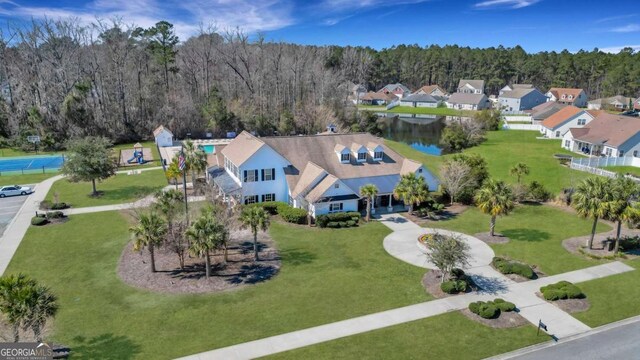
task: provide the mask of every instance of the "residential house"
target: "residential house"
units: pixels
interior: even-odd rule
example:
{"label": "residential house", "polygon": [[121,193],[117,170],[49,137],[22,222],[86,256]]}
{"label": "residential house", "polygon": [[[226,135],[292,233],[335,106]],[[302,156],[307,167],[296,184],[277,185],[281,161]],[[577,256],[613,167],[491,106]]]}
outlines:
{"label": "residential house", "polygon": [[396,96],[401,99],[402,98],[411,94],[411,91],[405,86],[399,83],[395,83],[397,84],[389,84],[382,88],[379,92],[382,92],[386,94],[392,94]]}
{"label": "residential house", "polygon": [[486,95],[482,94],[458,92],[452,94],[446,102],[447,107],[450,108],[464,110],[479,110],[486,109],[490,107],[490,103]]}
{"label": "residential house", "polygon": [[475,94],[484,94],[484,87],[485,83],[484,80],[469,80],[461,79],[459,83],[457,90],[458,93]]}
{"label": "residential house", "polygon": [[572,128],[567,132],[563,138],[562,147],[573,152],[581,153],[598,156],[615,157],[631,156],[636,157],[640,157],[640,118],[620,115],[615,115],[606,113],[602,113],[582,128]]}
{"label": "residential house", "polygon": [[174,137],[172,132],[167,129],[162,125],[158,126],[153,132],[155,142],[158,147],[169,147],[173,146],[173,141]]}
{"label": "residential house", "polygon": [[243,132],[221,151],[224,167],[215,166],[207,170],[209,181],[225,202],[248,204],[271,201],[284,201],[297,208],[303,208],[312,216],[334,212],[363,210],[366,202],[359,196],[359,189],[365,184],[374,184],[378,189],[378,195],[375,199],[374,206],[390,207],[395,202],[392,195],[401,175],[413,173],[424,178],[430,190],[437,190],[438,180],[420,163],[405,158],[384,145],[383,140],[367,133],[269,137],[258,138],[247,132]]}
{"label": "residential house", "polygon": [[421,94],[430,95],[436,98],[437,100],[437,97],[444,97],[448,96],[447,92],[437,85],[425,85],[413,93],[416,94]]}
{"label": "residential house", "polygon": [[534,124],[540,124],[544,120],[564,108],[568,106],[568,105],[558,103],[549,101],[541,104],[534,107],[528,112],[530,115]]}
{"label": "residential house", "polygon": [[362,96],[359,100],[361,104],[372,105],[384,105],[393,102],[399,98],[393,94],[389,93],[379,92],[369,92]]}
{"label": "residential house", "polygon": [[498,99],[498,103],[501,109],[505,110],[507,112],[518,112],[531,109],[536,106],[546,102],[547,100],[546,96],[536,88],[530,87],[532,88],[522,87],[524,88],[517,87],[512,90],[502,91]]}
{"label": "residential house", "polygon": [[570,128],[576,128],[583,127],[595,117],[589,112],[574,106],[567,106],[542,121],[540,131],[545,137],[561,139]]}
{"label": "residential house", "polygon": [[599,110],[611,110],[624,111],[628,109],[630,104],[633,105],[634,99],[620,95],[615,96],[606,98],[602,98],[589,101],[587,105],[588,109]]}
{"label": "residential house", "polygon": [[430,95],[426,94],[412,94],[400,100],[400,106],[421,107],[427,107],[436,108],[440,101]]}
{"label": "residential house", "polygon": [[511,85],[507,85],[500,90],[499,92],[499,96],[506,92],[511,91],[518,89],[532,89],[534,88],[532,84],[513,84]]}
{"label": "residential house", "polygon": [[569,88],[551,88],[546,94],[548,101],[553,101],[567,105],[571,105],[582,108],[587,106],[587,96],[583,89]]}

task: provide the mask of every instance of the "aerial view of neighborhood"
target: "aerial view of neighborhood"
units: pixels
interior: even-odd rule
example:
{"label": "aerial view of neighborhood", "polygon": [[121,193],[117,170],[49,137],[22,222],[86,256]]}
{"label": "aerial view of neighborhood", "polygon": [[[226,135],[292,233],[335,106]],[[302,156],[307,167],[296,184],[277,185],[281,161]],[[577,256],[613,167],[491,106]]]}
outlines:
{"label": "aerial view of neighborhood", "polygon": [[515,359],[639,359],[640,355],[640,12],[635,0],[585,1],[533,0],[415,0],[392,2],[376,0],[236,0],[64,0],[0,0],[0,360],[97,359],[186,359],[190,360],[293,359]]}

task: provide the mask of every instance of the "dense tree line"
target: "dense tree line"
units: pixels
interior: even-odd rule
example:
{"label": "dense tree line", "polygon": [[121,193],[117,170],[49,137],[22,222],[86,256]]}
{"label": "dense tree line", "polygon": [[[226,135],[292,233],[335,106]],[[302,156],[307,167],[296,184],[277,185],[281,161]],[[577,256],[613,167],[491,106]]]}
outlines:
{"label": "dense tree line", "polygon": [[350,83],[364,83],[371,89],[378,89],[386,83],[401,82],[414,89],[427,84],[439,84],[451,92],[461,77],[487,79],[487,92],[494,93],[506,83],[532,83],[544,90],[552,86],[583,87],[593,97],[621,94],[632,96],[640,95],[640,54],[627,49],[616,55],[596,51],[527,54],[521,47],[476,49],[453,46],[400,46],[378,51],[367,48],[324,46],[307,46],[267,41],[261,36],[251,37],[239,30],[219,31],[213,27],[201,26],[199,33],[187,39],[178,39],[171,23],[162,21],[147,29],[128,25],[116,20],[83,26],[72,20],[34,20],[29,26],[9,27],[0,31],[0,83],[9,84],[10,102],[0,100],[0,137],[22,139],[31,134],[41,134],[45,146],[58,146],[68,139],[79,136],[104,136],[116,142],[148,138],[156,125],[165,124],[179,136],[210,131],[220,135],[228,131],[254,130],[261,134],[315,133],[322,130],[327,122],[336,122],[350,129],[367,127],[346,104]]}

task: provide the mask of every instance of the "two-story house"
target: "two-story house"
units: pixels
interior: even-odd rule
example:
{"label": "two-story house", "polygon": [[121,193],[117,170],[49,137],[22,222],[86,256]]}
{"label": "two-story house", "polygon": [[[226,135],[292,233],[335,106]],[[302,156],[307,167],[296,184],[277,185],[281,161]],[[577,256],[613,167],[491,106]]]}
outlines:
{"label": "two-story house", "polygon": [[438,98],[436,97],[440,97],[442,98],[448,96],[447,92],[437,85],[425,85],[413,93],[416,94],[420,94],[429,95]]}
{"label": "two-story house", "polygon": [[498,100],[498,104],[500,108],[507,112],[518,112],[526,110],[530,110],[536,106],[548,101],[545,95],[537,89],[533,87],[516,87],[518,85],[513,85],[514,87],[512,90],[505,90],[506,87],[501,90]]}
{"label": "two-story house", "polygon": [[484,94],[484,88],[485,84],[484,80],[467,80],[463,79],[459,81],[457,89],[457,93],[476,94]]}
{"label": "two-story house", "polygon": [[396,96],[401,99],[406,96],[410,95],[411,93],[410,89],[402,84],[398,83],[394,84],[389,84],[385,86],[381,89],[378,91],[387,94],[392,94]]}
{"label": "two-story house", "polygon": [[311,216],[342,211],[356,211],[363,208],[365,202],[359,195],[360,186],[373,183],[378,189],[378,194],[373,207],[382,206],[390,207],[393,201],[392,193],[402,174],[413,173],[424,178],[431,191],[438,189],[438,180],[422,164],[403,157],[384,145],[383,140],[366,133],[350,134],[334,134],[303,136],[257,137],[246,132],[242,133],[221,150],[222,166],[214,166],[208,169],[208,178],[223,199],[232,203],[249,204],[270,201],[284,201],[295,207],[306,209]]}
{"label": "two-story house", "polygon": [[587,96],[583,89],[571,88],[551,88],[546,94],[548,101],[552,101],[557,102],[562,104],[571,105],[582,108],[587,107]]}

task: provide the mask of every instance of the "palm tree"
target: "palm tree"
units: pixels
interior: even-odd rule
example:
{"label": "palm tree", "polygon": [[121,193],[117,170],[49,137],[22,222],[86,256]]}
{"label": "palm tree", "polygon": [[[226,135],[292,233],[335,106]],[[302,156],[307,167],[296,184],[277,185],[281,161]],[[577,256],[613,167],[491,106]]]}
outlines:
{"label": "palm tree", "polygon": [[5,317],[12,328],[14,342],[19,342],[19,329],[26,324],[29,316],[28,300],[30,295],[30,288],[35,287],[35,281],[23,274],[7,276],[0,278],[0,311]]}
{"label": "palm tree", "polygon": [[190,171],[191,175],[191,180],[195,190],[196,184],[196,178],[198,174],[206,170],[207,164],[207,156],[205,152],[197,146],[190,140],[185,140],[183,147],[185,157],[186,167],[185,171]]}
{"label": "palm tree", "polygon": [[521,180],[522,177],[529,174],[530,173],[530,169],[528,165],[524,163],[520,162],[510,168],[509,173],[512,176],[516,176],[517,178],[517,183],[520,184]]}
{"label": "palm tree", "polygon": [[46,286],[38,285],[30,287],[27,302],[28,313],[25,327],[30,327],[37,342],[42,342],[42,331],[48,319],[54,317],[58,310],[57,299]]}
{"label": "palm tree", "polygon": [[155,202],[153,208],[158,211],[164,216],[167,223],[170,231],[173,220],[177,212],[181,209],[181,205],[184,200],[184,195],[178,190],[173,189],[166,191],[159,190],[155,196]]}
{"label": "palm tree", "polygon": [[413,206],[425,201],[429,199],[429,191],[427,186],[423,177],[418,176],[414,173],[407,173],[409,174],[402,175],[400,181],[396,186],[393,194],[396,199],[401,199],[404,203],[409,205],[409,213],[413,213]]}
{"label": "palm tree", "polygon": [[371,202],[373,198],[374,200],[378,193],[378,189],[375,185],[371,184],[365,184],[367,185],[363,185],[360,189],[360,196],[366,198],[367,207],[366,212],[366,221],[368,222],[370,221],[371,203]]}
{"label": "palm tree", "polygon": [[633,180],[620,175],[613,182],[612,194],[613,199],[607,203],[607,219],[617,223],[616,239],[614,249],[614,254],[617,254],[619,250],[619,244],[622,224],[623,222],[640,218],[640,209],[635,201],[640,194],[640,189],[637,183]]}
{"label": "palm tree", "polygon": [[145,247],[148,249],[151,259],[151,268],[152,272],[156,273],[154,248],[162,243],[167,233],[167,227],[166,222],[154,211],[147,213],[140,213],[137,226],[133,226],[129,229],[134,238],[134,250],[138,251]]}
{"label": "palm tree", "polygon": [[484,182],[482,187],[477,192],[475,195],[475,201],[478,207],[482,212],[491,216],[490,225],[490,236],[495,236],[495,226],[497,216],[508,215],[514,207],[514,203],[513,194],[510,188],[502,181],[498,181],[490,179]]}
{"label": "palm tree", "polygon": [[613,200],[612,193],[612,180],[608,178],[596,176],[590,177],[584,180],[578,185],[572,198],[572,202],[578,214],[583,217],[593,219],[592,231],[587,243],[588,248],[592,249],[594,239],[599,218],[607,217],[609,207],[608,203]]}
{"label": "palm tree", "polygon": [[240,216],[240,220],[243,228],[249,228],[253,234],[254,240],[254,245],[255,261],[259,261],[258,253],[257,236],[258,230],[267,231],[269,227],[270,223],[269,215],[262,207],[256,206],[246,206],[242,211]]}
{"label": "palm tree", "polygon": [[178,190],[178,180],[182,175],[182,173],[179,168],[178,159],[177,157],[174,157],[172,161],[167,168],[165,174],[168,180],[173,181],[176,190]]}
{"label": "palm tree", "polygon": [[205,257],[205,274],[208,279],[210,276],[211,263],[210,256],[211,251],[219,246],[223,239],[228,239],[228,232],[222,224],[217,219],[211,208],[205,208],[197,219],[193,223],[187,231],[187,236],[191,238],[190,251],[194,256]]}

